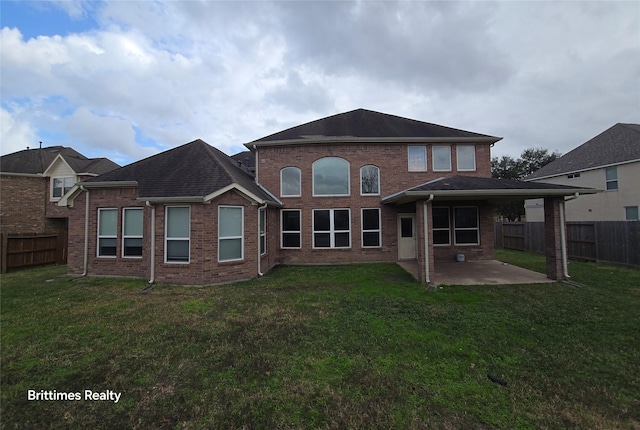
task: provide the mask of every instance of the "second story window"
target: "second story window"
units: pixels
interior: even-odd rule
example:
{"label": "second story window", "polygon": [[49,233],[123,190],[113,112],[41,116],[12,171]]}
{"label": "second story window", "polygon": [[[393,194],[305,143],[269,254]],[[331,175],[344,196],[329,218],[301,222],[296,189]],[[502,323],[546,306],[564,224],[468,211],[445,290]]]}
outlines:
{"label": "second story window", "polygon": [[379,167],[372,165],[368,165],[364,166],[360,169],[361,177],[361,195],[380,195],[380,190]]}
{"label": "second story window", "polygon": [[432,146],[432,153],[433,171],[451,171],[451,147],[447,145],[441,146]]}
{"label": "second story window", "polygon": [[476,160],[475,145],[458,145],[456,149],[457,161],[457,171],[476,171]]}
{"label": "second story window", "polygon": [[427,165],[426,146],[408,146],[408,171],[427,171]]}
{"label": "second story window", "polygon": [[605,170],[606,180],[606,189],[607,191],[614,190],[618,190],[618,180],[617,167],[610,167]]}
{"label": "second story window", "polygon": [[69,191],[73,186],[75,182],[75,177],[55,177],[51,178],[52,184],[52,193],[51,195],[52,199],[59,199]]}
{"label": "second story window", "polygon": [[301,172],[299,168],[295,167],[286,167],[281,170],[280,175],[281,182],[280,193],[282,197],[301,197]]}
{"label": "second story window", "polygon": [[349,162],[341,158],[335,157],[326,157],[315,161],[312,166],[313,174],[313,196],[346,196],[350,195],[349,167]]}

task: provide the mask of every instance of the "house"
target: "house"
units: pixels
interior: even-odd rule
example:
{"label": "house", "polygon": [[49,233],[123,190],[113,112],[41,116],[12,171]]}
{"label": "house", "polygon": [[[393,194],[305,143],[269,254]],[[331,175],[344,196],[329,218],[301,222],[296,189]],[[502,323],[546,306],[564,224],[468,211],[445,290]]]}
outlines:
{"label": "house", "polygon": [[0,157],[0,186],[2,190],[0,197],[0,232],[6,234],[32,234],[66,232],[68,212],[66,208],[56,204],[64,194],[72,188],[75,183],[121,167],[107,158],[88,158],[71,148],[62,146],[52,146],[43,148],[23,150]]}
{"label": "house", "polygon": [[[566,203],[566,221],[631,221],[639,219],[640,191],[640,124],[626,124],[618,123],[549,164],[534,172],[523,180],[533,183],[547,183],[594,188],[604,190],[604,192],[573,199]],[[543,202],[539,199],[525,201],[526,219],[531,222],[544,220]]]}
{"label": "house", "polygon": [[257,277],[277,264],[331,264],[412,261],[420,266],[420,282],[434,283],[435,266],[442,261],[452,261],[462,252],[470,260],[494,258],[493,203],[505,199],[544,198],[547,204],[548,277],[559,280],[567,273],[563,266],[560,216],[565,196],[594,191],[585,188],[492,179],[490,169],[490,149],[500,138],[363,109],[359,109],[306,123],[244,144],[250,152],[237,160],[198,140],[80,183],[58,204],[70,206],[70,235],[69,271],[78,274],[145,277],[156,282],[201,285],[222,283]]}

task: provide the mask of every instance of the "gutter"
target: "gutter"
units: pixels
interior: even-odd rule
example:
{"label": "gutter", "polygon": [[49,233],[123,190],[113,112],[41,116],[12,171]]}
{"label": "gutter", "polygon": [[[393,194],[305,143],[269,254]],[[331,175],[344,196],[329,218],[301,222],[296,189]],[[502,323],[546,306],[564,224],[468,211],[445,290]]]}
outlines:
{"label": "gutter", "polygon": [[[266,210],[267,206],[268,206],[266,202],[263,206],[258,209],[258,224],[257,222],[258,228],[257,227],[258,233],[258,245],[257,249],[258,253],[257,266],[257,272],[259,277],[261,277],[265,274],[261,271],[261,261],[260,238],[260,212]],[[266,246],[266,214],[265,212],[265,248]]]}
{"label": "gutter", "polygon": [[423,202],[423,207],[424,229],[425,237],[424,241],[425,261],[425,282],[428,286],[430,285],[429,264],[429,255],[428,232],[428,214],[427,207],[429,202],[433,201],[435,195],[430,194],[429,198]]}
{"label": "gutter", "polygon": [[145,205],[151,208],[150,237],[150,278],[148,282],[149,285],[153,284],[155,280],[155,222],[156,210],[155,206],[148,200]]}
{"label": "gutter", "polygon": [[562,203],[559,207],[560,226],[561,244],[561,256],[563,272],[564,279],[570,279],[570,275],[568,273],[568,268],[566,238],[565,210],[565,202],[576,199],[578,198],[579,194],[577,191],[574,195],[564,199]]}

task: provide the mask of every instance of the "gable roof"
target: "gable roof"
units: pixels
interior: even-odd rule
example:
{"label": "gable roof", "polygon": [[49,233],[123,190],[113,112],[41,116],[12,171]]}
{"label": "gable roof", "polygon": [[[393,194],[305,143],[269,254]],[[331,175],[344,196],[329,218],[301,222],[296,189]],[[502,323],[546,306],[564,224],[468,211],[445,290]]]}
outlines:
{"label": "gable roof", "polygon": [[244,169],[240,168],[234,160],[225,154],[201,140],[197,140],[155,155],[83,182],[80,184],[88,188],[117,187],[137,186],[139,190],[139,199],[153,201],[206,201],[229,189],[238,189],[261,202],[268,202],[277,205],[281,203],[265,189],[255,182],[252,175]]}
{"label": "gable roof", "polygon": [[48,147],[35,149],[28,149],[5,155],[0,158],[0,171],[4,173],[14,173],[38,175],[43,174],[55,159],[60,156],[77,173],[102,174],[120,167],[119,165],[106,158],[97,158],[89,159],[72,148],[61,146],[52,146]]}
{"label": "gable roof", "polygon": [[568,196],[577,194],[592,194],[600,191],[589,188],[521,181],[512,179],[502,179],[455,175],[455,176],[439,178],[402,191],[383,198],[381,202],[398,204],[428,198],[433,195],[435,199],[443,200],[452,199],[460,200],[503,199],[521,199],[560,196]]}
{"label": "gable roof", "polygon": [[640,125],[618,123],[564,155],[534,172],[525,178],[526,181],[551,177],[574,172],[589,170],[632,161],[640,161]]}
{"label": "gable roof", "polygon": [[248,147],[259,146],[294,144],[323,143],[338,141],[342,143],[383,142],[430,141],[445,141],[449,140],[494,143],[502,139],[496,137],[448,127],[364,109],[358,109],[348,112],[334,115],[297,126],[256,140],[244,145]]}

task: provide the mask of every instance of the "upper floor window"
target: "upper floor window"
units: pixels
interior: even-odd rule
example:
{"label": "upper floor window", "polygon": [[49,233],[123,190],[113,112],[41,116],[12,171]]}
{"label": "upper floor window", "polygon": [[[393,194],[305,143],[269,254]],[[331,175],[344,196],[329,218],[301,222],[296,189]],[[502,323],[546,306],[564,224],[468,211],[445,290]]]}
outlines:
{"label": "upper floor window", "polygon": [[408,171],[427,171],[427,163],[426,146],[408,146]]}
{"label": "upper floor window", "polygon": [[73,186],[75,182],[75,177],[53,177],[52,180],[52,199],[59,199],[69,191]]}
{"label": "upper floor window", "polygon": [[618,190],[618,180],[617,167],[611,167],[606,169],[605,173],[606,177],[606,190]]}
{"label": "upper floor window", "polygon": [[361,185],[361,195],[379,195],[380,191],[379,168],[373,165],[364,166],[360,169]]}
{"label": "upper floor window", "polygon": [[143,225],[143,208],[123,208],[123,238],[122,257],[142,257]]}
{"label": "upper floor window", "polygon": [[451,147],[447,145],[441,146],[432,146],[432,155],[433,171],[451,171]]}
{"label": "upper floor window", "polygon": [[312,166],[313,174],[313,196],[350,196],[349,164],[346,160],[336,157],[325,157],[314,162]]}
{"label": "upper floor window", "polygon": [[457,163],[457,171],[476,171],[476,158],[475,145],[459,145],[456,147]]}
{"label": "upper floor window", "polygon": [[284,197],[297,197],[301,196],[301,170],[296,167],[287,167],[282,169],[280,173],[281,178],[281,184],[280,195]]}
{"label": "upper floor window", "polygon": [[117,239],[117,229],[118,209],[106,209],[100,208],[98,211],[98,238],[97,257],[116,257]]}
{"label": "upper floor window", "polygon": [[165,232],[165,261],[169,262],[188,263],[190,258],[190,207],[186,206],[168,206],[166,209]]}

